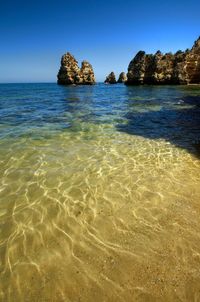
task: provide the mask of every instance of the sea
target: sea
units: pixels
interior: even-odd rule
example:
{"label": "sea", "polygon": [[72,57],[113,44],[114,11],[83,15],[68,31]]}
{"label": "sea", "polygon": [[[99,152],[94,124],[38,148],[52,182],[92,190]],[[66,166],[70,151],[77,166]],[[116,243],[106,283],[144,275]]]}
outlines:
{"label": "sea", "polygon": [[126,86],[122,84],[106,85],[102,83],[92,86],[59,86],[54,83],[34,84],[0,84],[0,302],[144,302],[185,302],[200,301],[200,86]]}

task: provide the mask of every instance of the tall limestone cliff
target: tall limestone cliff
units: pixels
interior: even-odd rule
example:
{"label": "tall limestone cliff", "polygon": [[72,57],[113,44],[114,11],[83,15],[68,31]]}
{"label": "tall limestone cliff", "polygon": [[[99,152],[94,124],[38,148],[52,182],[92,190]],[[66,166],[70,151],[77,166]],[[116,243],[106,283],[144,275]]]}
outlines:
{"label": "tall limestone cliff", "polygon": [[174,54],[170,53],[163,54],[158,50],[154,55],[150,54],[147,54],[143,51],[139,51],[132,61],[130,63],[128,67],[128,71],[126,85],[151,84],[195,84],[200,83],[200,37],[195,43],[191,50],[186,50],[185,52],[179,51]]}
{"label": "tall limestone cliff", "polygon": [[192,49],[187,53],[186,58],[185,70],[186,74],[186,79],[188,83],[200,83],[200,36],[199,38],[195,43]]}
{"label": "tall limestone cliff", "polygon": [[78,63],[74,57],[68,52],[62,56],[61,61],[61,66],[58,73],[57,78],[57,83],[61,85],[69,85],[73,84],[80,85],[90,85],[95,83],[95,78],[93,69],[91,64],[86,61],[82,62],[81,68],[79,68]]}

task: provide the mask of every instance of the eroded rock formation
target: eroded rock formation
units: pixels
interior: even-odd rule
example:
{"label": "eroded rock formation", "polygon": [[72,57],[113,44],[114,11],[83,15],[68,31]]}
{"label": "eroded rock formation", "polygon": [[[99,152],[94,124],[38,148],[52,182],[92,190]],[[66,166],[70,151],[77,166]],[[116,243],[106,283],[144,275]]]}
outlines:
{"label": "eroded rock formation", "polygon": [[158,50],[154,55],[150,54],[147,54],[143,51],[139,51],[132,61],[130,63],[128,67],[128,71],[126,85],[149,84],[195,84],[200,83],[200,37],[195,43],[191,50],[186,50],[185,52],[179,51],[174,54],[170,53],[163,54]]}
{"label": "eroded rock formation", "polygon": [[112,72],[106,77],[106,81],[105,79],[104,83],[111,84],[116,84],[117,83],[116,78],[114,72]]}
{"label": "eroded rock formation", "polygon": [[127,76],[125,72],[121,72],[120,74],[117,82],[119,83],[123,83],[127,81]]}
{"label": "eroded rock formation", "polygon": [[61,85],[69,85],[73,84],[80,85],[90,85],[95,83],[95,78],[93,69],[91,64],[86,61],[82,62],[81,68],[79,68],[78,63],[74,57],[68,52],[62,56],[61,61],[61,66],[58,73],[57,78],[57,83]]}
{"label": "eroded rock formation", "polygon": [[200,83],[200,36],[199,38],[195,43],[192,49],[186,55],[186,64],[185,69],[186,75],[186,79],[188,83]]}

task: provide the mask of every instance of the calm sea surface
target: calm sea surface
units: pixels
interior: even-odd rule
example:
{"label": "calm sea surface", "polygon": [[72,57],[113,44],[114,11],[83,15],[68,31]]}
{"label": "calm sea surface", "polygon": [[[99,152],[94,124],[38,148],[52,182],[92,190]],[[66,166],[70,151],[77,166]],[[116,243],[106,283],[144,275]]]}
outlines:
{"label": "calm sea surface", "polygon": [[200,301],[200,86],[127,87],[123,85],[103,85],[76,87],[64,87],[53,84],[0,84],[0,302],[109,302],[136,301],[143,302]]}

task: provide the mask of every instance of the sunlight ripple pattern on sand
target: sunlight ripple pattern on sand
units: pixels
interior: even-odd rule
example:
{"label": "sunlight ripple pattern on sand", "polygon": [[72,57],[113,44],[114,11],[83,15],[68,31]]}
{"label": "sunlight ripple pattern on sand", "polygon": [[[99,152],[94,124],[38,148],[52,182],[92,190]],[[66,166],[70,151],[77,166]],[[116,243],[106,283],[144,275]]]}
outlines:
{"label": "sunlight ripple pattern on sand", "polygon": [[[200,93],[199,89],[173,87],[129,88],[119,85],[114,88],[97,85],[97,87],[58,87],[54,85],[34,85],[27,87],[3,86],[1,100],[0,185],[0,301],[56,301],[87,301],[186,301],[200,301],[200,236],[199,232],[200,218],[200,162],[197,150],[198,144],[198,130],[193,117],[191,129],[190,115],[194,116],[194,101]],[[163,119],[160,126],[158,112]],[[170,127],[176,120],[177,128]],[[185,114],[186,110],[188,118],[185,126]],[[149,118],[151,129],[146,124]],[[179,127],[184,135],[179,135]],[[180,97],[183,101],[179,107]]]}

